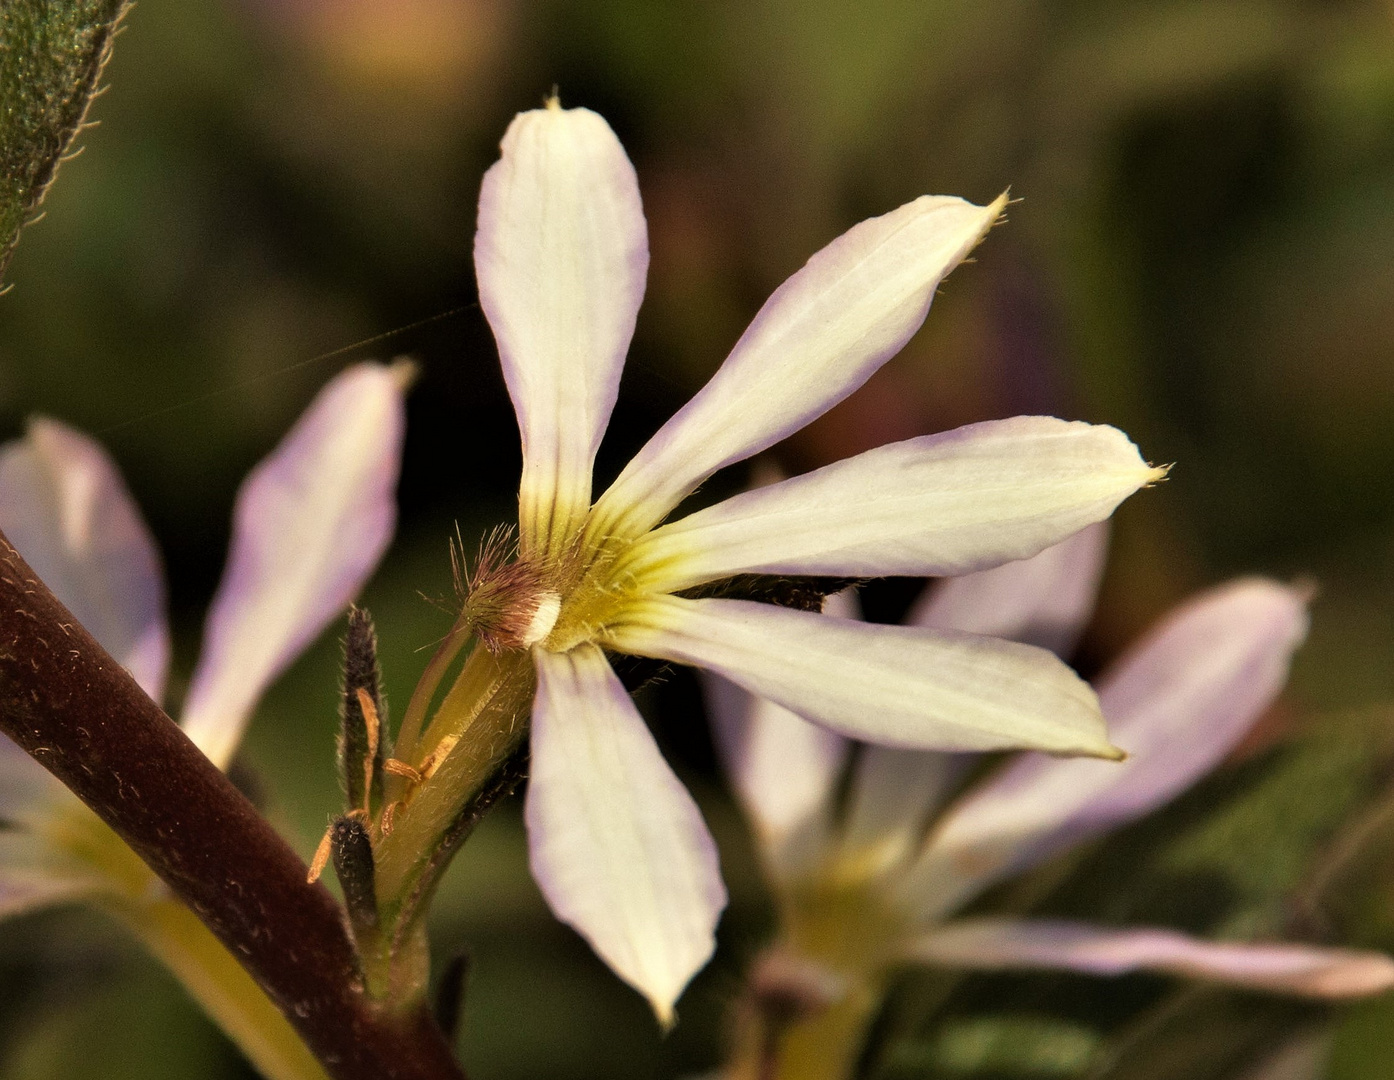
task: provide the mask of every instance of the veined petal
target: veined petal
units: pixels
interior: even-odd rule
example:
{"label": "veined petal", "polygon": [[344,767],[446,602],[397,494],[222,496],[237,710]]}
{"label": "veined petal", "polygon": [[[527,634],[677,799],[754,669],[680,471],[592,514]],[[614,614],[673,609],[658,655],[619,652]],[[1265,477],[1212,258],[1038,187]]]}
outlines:
{"label": "veined petal", "polygon": [[627,608],[623,621],[608,629],[609,644],[622,651],[701,666],[836,732],[866,741],[912,749],[980,750],[1027,746],[1060,753],[1117,756],[1108,742],[1093,691],[1053,655],[1033,647],[976,636],[864,623],[745,601],[660,597],[638,601]]}
{"label": "veined petal", "polygon": [[129,671],[146,692],[159,703],[163,695],[170,648],[165,612],[165,593],[159,556],[152,538],[116,466],[97,442],[61,423],[43,418],[31,421],[26,438],[0,447],[0,528],[39,576],[108,652]]}
{"label": "veined petal", "polygon": [[766,699],[756,697],[723,677],[704,671],[702,683],[722,763],[740,802],[767,846],[778,846],[789,834],[825,806],[849,750],[845,739],[833,732],[809,722]]}
{"label": "veined petal", "polygon": [[632,557],[648,588],[671,592],[741,573],[883,576],[950,576],[1032,556],[1090,524],[1106,518],[1125,497],[1164,474],[1144,463],[1135,446],[1116,428],[1044,417],[1020,417],[969,425],[950,432],[886,445],[793,479],[748,491],[658,529],[635,544]]}
{"label": "veined petal", "polygon": [[988,969],[1046,968],[1070,970],[1109,977],[1144,970],[1217,981],[1246,988],[1332,999],[1358,997],[1382,992],[1394,986],[1394,960],[1382,953],[1278,943],[1205,942],[1171,930],[1150,928],[1116,930],[1069,921],[976,919],[955,921],[922,934],[911,947],[910,957],[929,963]]}
{"label": "veined petal", "polygon": [[556,916],[576,929],[616,973],[648,998],[662,1023],[671,1024],[675,999],[714,951],[714,929],[726,901],[715,845],[693,800],[666,764],[632,701],[598,648],[586,644],[563,655],[535,649],[538,683],[532,721],[530,778],[525,807],[532,872]]}
{"label": "veined petal", "polygon": [[1006,196],[983,208],[956,198],[924,196],[885,215],[859,223],[812,257],[805,266],[773,293],[710,382],[651,439],[598,502],[591,526],[593,533],[638,536],[656,524],[712,473],[777,443],[846,398],[904,346],[923,321],[938,283],[976,246],[1001,213]]}
{"label": "veined petal", "polygon": [[207,620],[202,652],[185,705],[182,723],[187,733],[220,768],[231,760],[250,714],[266,687],[357,594],[386,550],[396,524],[395,497],[404,427],[404,378],[401,369],[362,363],[345,371],[324,388],[280,445],[247,476],[237,497],[229,559]]}
{"label": "veined petal", "polygon": [[925,918],[940,916],[999,878],[1028,867],[1066,847],[1136,819],[1175,796],[1215,766],[1243,736],[1284,685],[1292,653],[1305,637],[1308,622],[1303,592],[1264,579],[1242,579],[1199,596],[1173,613],[1123,658],[1100,685],[1100,701],[1111,734],[1131,755],[1121,767],[1022,756],[947,812],[905,885]]}
{"label": "veined petal", "polygon": [[502,158],[486,173],[481,191],[474,255],[481,305],[494,332],[508,389],[519,421],[524,457],[520,499],[521,539],[526,553],[554,553],[589,509],[593,461],[614,404],[623,364],[644,290],[648,261],[646,226],[634,169],[605,120],[587,109],[562,110],[554,99],[546,108],[517,115],[502,141]]}
{"label": "veined petal", "polygon": [[906,619],[909,624],[938,629],[952,629],[1014,640],[1047,648],[1064,658],[1071,653],[1094,608],[1107,552],[1108,522],[1098,522],[1034,556],[990,569],[943,580],[925,591]]}

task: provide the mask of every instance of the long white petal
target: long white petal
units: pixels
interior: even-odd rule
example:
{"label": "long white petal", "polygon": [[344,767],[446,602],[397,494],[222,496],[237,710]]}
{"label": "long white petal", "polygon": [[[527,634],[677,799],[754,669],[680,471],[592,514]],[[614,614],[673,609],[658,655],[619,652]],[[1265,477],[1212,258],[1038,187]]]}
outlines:
{"label": "long white petal", "polygon": [[636,543],[631,556],[647,587],[670,592],[741,573],[877,576],[940,576],[960,574],[1026,558],[1107,517],[1124,498],[1164,474],[1144,463],[1135,446],[1116,428],[1044,417],[1020,417],[969,425],[950,432],[886,445],[793,479],[743,493],[663,527]]}
{"label": "long white petal", "polygon": [[1053,655],[1039,649],[989,638],[859,622],[744,601],[708,599],[692,600],[666,596],[635,602],[608,632],[611,644],[619,650],[710,669],[750,691],[851,738],[905,748],[971,750],[1031,747],[1062,753],[1113,756],[1093,691]]}
{"label": "long white petal", "polygon": [[1047,648],[1063,657],[1071,653],[1094,607],[1106,557],[1109,523],[1100,521],[1034,556],[990,569],[944,580],[928,589],[906,617],[909,624],[938,629],[953,629],[1014,640]]}
{"label": "long white petal", "polygon": [[0,919],[28,913],[42,907],[76,900],[100,890],[102,886],[97,878],[58,853],[39,837],[25,831],[0,831]]}
{"label": "long white petal", "polygon": [[1303,592],[1264,579],[1242,579],[1197,597],[1169,616],[1123,659],[1100,685],[1100,701],[1111,735],[1131,756],[1120,766],[1022,756],[947,812],[907,884],[925,918],[950,910],[994,880],[1030,866],[1064,848],[1138,818],[1175,796],[1215,766],[1234,746],[1283,687],[1292,653],[1304,638],[1308,623]]}
{"label": "long white petal", "polygon": [[96,441],[56,421],[38,418],[30,423],[26,438],[0,447],[0,527],[30,566],[108,652],[129,671],[155,701],[162,700],[169,656],[169,636],[165,613],[165,595],[159,555],[141,515],[114,463]]}
{"label": "long white petal", "polygon": [[230,556],[206,624],[203,649],[186,702],[182,722],[187,733],[220,768],[230,761],[254,706],[270,682],[351,602],[373,571],[392,537],[396,515],[395,497],[404,427],[404,377],[399,369],[363,363],[347,370],[325,387],[276,450],[248,475],[236,500]]}
{"label": "long white petal", "polygon": [[0,734],[0,831],[6,826],[31,822],[55,799],[68,795],[67,789],[51,774],[6,736]]}
{"label": "long white petal", "polygon": [[734,683],[705,671],[702,683],[722,763],[741,804],[767,849],[779,848],[791,834],[825,807],[847,755],[848,744],[840,735],[809,722],[770,701],[752,695]]}
{"label": "long white petal", "polygon": [[744,459],[792,434],[852,393],[905,344],[922,323],[939,282],[976,246],[1001,213],[1006,196],[983,208],[955,198],[924,196],[887,214],[858,224],[819,252],[771,296],[710,382],[649,441],[597,504],[593,530],[637,536],[665,517],[681,500],[718,469]]}
{"label": "long white petal", "polygon": [[563,110],[553,101],[548,107],[518,114],[502,141],[502,157],[486,174],[481,191],[474,255],[481,304],[494,333],[522,436],[524,468],[520,493],[520,525],[525,552],[552,553],[589,509],[593,460],[614,404],[622,368],[644,290],[648,259],[646,227],[635,172],[613,132],[601,117],[586,109]]}
{"label": "long white petal", "polygon": [[715,845],[692,798],[667,765],[629,697],[598,648],[587,644],[562,655],[535,649],[539,685],[532,718],[530,779],[525,808],[532,872],[557,917],[575,928],[619,976],[646,996],[663,1023],[671,1023],[674,1001],[714,951],[714,929],[726,901]]}
{"label": "long white petal", "polygon": [[922,839],[930,812],[944,801],[963,772],[975,759],[973,755],[897,749],[873,745],[863,748],[853,771],[843,843],[846,856],[870,873],[881,872],[896,867],[909,857]]}
{"label": "long white petal", "polygon": [[1394,959],[1382,953],[1279,943],[1254,944],[1204,941],[1171,930],[1150,928],[1116,930],[1068,921],[975,919],[955,921],[925,933],[911,947],[909,956],[929,963],[988,969],[1046,968],[1070,970],[1109,977],[1144,970],[1216,981],[1247,988],[1330,999],[1361,997],[1394,988]]}

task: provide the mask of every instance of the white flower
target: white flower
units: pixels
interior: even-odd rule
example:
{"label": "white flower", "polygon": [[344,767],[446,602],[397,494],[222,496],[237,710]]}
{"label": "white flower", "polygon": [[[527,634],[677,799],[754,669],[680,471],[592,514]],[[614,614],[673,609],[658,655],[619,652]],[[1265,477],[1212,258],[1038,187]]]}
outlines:
{"label": "white flower", "polygon": [[537,677],[526,810],[533,872],[553,909],[667,1020],[682,988],[712,953],[714,927],[725,900],[714,847],[695,805],[668,768],[603,651],[697,664],[845,735],[890,745],[954,750],[1035,747],[1061,753],[1113,756],[1092,691],[1046,651],[974,636],[915,628],[880,627],[752,602],[680,596],[681,592],[739,574],[876,576],[956,574],[1023,558],[1108,515],[1125,496],[1161,476],[1115,428],[1024,416],[894,444],[661,524],[712,473],[770,447],[850,395],[917,330],[939,283],[996,222],[1006,198],[982,208],[955,198],[925,197],[858,225],[823,249],[772,295],[711,381],[654,436],[592,507],[592,466],[613,406],[649,264],[646,231],[635,172],[605,120],[584,109],[562,110],[556,101],[515,118],[481,190],[475,257],[481,304],[493,330],[522,435],[524,462],[519,496],[521,591],[503,635],[509,645],[532,648]]}
{"label": "white flower", "polygon": [[[1268,580],[1246,577],[1201,595],[1175,610],[1101,678],[1097,688],[1111,734],[1130,755],[1122,765],[1023,754],[942,809],[971,757],[862,747],[853,761],[845,811],[835,809],[837,785],[853,745],[717,678],[708,683],[719,747],[734,787],[756,830],[785,923],[776,961],[787,972],[795,962],[819,973],[826,1006],[864,979],[875,981],[896,964],[921,963],[970,968],[1058,968],[1108,975],[1143,969],[1217,980],[1246,987],[1333,998],[1375,993],[1394,986],[1394,960],[1383,954],[1282,943],[1207,942],[1161,928],[1109,928],[1064,920],[949,917],[990,885],[1144,815],[1179,794],[1221,761],[1275,698],[1308,625],[1304,592]],[[1092,607],[1105,553],[1106,526],[1096,525],[1030,559],[939,583],[910,613],[913,624],[1004,635],[1069,652]]]}
{"label": "white flower", "polygon": [[[183,730],[220,768],[229,765],[253,709],[268,686],[352,600],[379,562],[396,526],[395,496],[404,426],[402,370],[362,363],[343,373],[325,388],[274,452],[248,475],[236,501],[230,557],[207,620],[204,644],[183,709]],[[54,420],[33,420],[25,438],[0,446],[0,529],[53,592],[156,702],[163,697],[170,651],[164,588],[157,549],[117,469],[98,443]],[[45,905],[90,897],[117,906],[139,932],[143,907],[167,895],[155,879],[87,807],[12,742],[0,735],[0,846],[0,918]],[[188,986],[214,1016],[219,1016],[253,1059],[274,1041],[237,1029],[238,1010],[222,1008],[221,988],[194,980]],[[267,1074],[279,1074],[275,1060],[266,1060]]]}

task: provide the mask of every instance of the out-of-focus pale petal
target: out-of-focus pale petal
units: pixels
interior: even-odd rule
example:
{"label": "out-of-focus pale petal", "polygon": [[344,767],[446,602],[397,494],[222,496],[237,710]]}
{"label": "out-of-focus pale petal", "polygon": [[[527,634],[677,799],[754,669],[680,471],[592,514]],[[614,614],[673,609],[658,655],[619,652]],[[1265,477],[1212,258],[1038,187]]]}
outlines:
{"label": "out-of-focus pale petal", "polygon": [[1025,558],[1110,515],[1121,500],[1164,474],[1146,464],[1128,438],[1115,428],[1043,417],[1020,417],[969,425],[951,432],[886,445],[793,479],[742,493],[663,527],[637,543],[632,557],[647,586],[671,592],[741,573],[883,576],[955,575]]}
{"label": "out-of-focus pale petal", "polygon": [[83,873],[80,867],[67,867],[67,860],[59,856],[40,838],[23,831],[0,831],[0,919],[23,914],[47,906],[76,900],[99,890],[101,885],[93,876]]}
{"label": "out-of-focus pale petal", "polygon": [[646,228],[635,172],[613,132],[601,117],[586,109],[563,110],[554,101],[545,108],[517,115],[502,141],[502,158],[486,172],[481,192],[474,253],[481,305],[495,334],[506,382],[519,420],[524,456],[520,501],[521,538],[526,552],[545,552],[562,541],[588,510],[593,460],[614,404],[622,368],[644,291],[648,260]]}
{"label": "out-of-focus pale petal", "polygon": [[0,822],[11,824],[28,822],[55,798],[67,794],[67,789],[53,776],[5,735],[0,735]]}
{"label": "out-of-focus pale petal", "polygon": [[693,800],[668,767],[628,695],[598,648],[587,644],[562,655],[534,649],[539,680],[532,721],[530,778],[525,808],[532,872],[557,917],[575,928],[618,975],[645,995],[664,1024],[671,1023],[674,1003],[693,975],[707,962],[713,950],[715,925],[726,902],[715,845]]}
{"label": "out-of-focus pale petal", "polygon": [[1318,1030],[1304,1032],[1269,1054],[1242,1075],[1241,1080],[1322,1080],[1326,1075],[1326,1067],[1331,1051],[1330,1031]]}
{"label": "out-of-focus pale petal", "polygon": [[723,677],[704,671],[702,682],[722,762],[742,805],[767,845],[776,845],[825,805],[847,754],[847,741],[833,732],[809,722],[770,701],[752,695]]}
{"label": "out-of-focus pale petal", "polygon": [[1058,655],[1069,656],[1093,610],[1107,552],[1108,522],[1104,521],[1088,527],[1031,558],[942,581],[927,590],[908,615],[907,623],[937,629],[949,629],[1000,637],[1050,649]]}
{"label": "out-of-focus pale petal", "polygon": [[974,755],[896,749],[871,745],[862,749],[853,772],[843,844],[847,856],[872,873],[895,868],[911,855],[923,837],[930,812],[944,801],[966,767],[973,763]]}
{"label": "out-of-focus pale petal", "polygon": [[230,556],[206,624],[203,648],[186,702],[182,721],[185,731],[218,766],[227,766],[253,709],[268,684],[351,602],[373,571],[391,539],[396,519],[395,489],[399,473],[404,424],[404,372],[399,368],[363,363],[347,370],[325,387],[283,441],[246,479],[236,500]]}
{"label": "out-of-focus pale petal", "polygon": [[770,297],[712,380],[651,439],[599,501],[592,528],[597,532],[636,536],[648,530],[715,471],[759,452],[793,433],[851,394],[906,343],[923,321],[938,283],[976,246],[1001,213],[1006,195],[984,208],[956,198],[924,196],[885,215],[861,222],[816,254]]}
{"label": "out-of-focus pale petal", "polygon": [[110,654],[129,671],[146,692],[158,702],[163,696],[170,647],[165,612],[165,595],[158,551],[115,464],[96,441],[56,421],[38,418],[30,423],[26,438],[0,447],[0,529],[45,583]]}
{"label": "out-of-focus pale petal", "polygon": [[1394,960],[1382,953],[1278,943],[1252,944],[1202,941],[1171,930],[1150,928],[1116,930],[1067,921],[974,919],[951,922],[917,937],[909,953],[912,958],[936,964],[989,969],[1045,968],[1070,970],[1109,977],[1144,970],[1217,981],[1246,988],[1332,999],[1360,997],[1394,988]]}
{"label": "out-of-focus pale petal", "polygon": [[942,915],[993,881],[1032,865],[1066,847],[1133,820],[1174,797],[1215,766],[1242,737],[1283,686],[1292,654],[1307,633],[1306,596],[1300,591],[1264,579],[1242,579],[1199,596],[1173,613],[1127,654],[1100,685],[1100,701],[1112,737],[1131,756],[1120,766],[1022,756],[946,813],[906,885],[924,918]]}
{"label": "out-of-focus pale petal", "polygon": [[1028,746],[1058,752],[1113,756],[1093,691],[1058,659],[1044,650],[989,638],[904,627],[867,624],[753,602],[664,596],[640,600],[627,609],[624,620],[607,630],[611,643],[621,651],[705,667],[757,694],[844,735],[870,742],[913,749],[981,750]]}

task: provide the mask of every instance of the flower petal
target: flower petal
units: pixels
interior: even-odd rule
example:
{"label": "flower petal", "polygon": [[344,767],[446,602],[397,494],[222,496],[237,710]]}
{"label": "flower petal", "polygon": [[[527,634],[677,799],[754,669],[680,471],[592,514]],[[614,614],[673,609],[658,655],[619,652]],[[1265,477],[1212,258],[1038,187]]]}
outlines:
{"label": "flower petal", "polygon": [[861,222],[816,254],[770,297],[711,381],[650,440],[598,502],[592,528],[597,532],[638,536],[658,522],[712,473],[777,443],[846,398],[901,349],[922,323],[939,282],[975,247],[1002,212],[1006,195],[984,208],[954,198],[924,196],[885,215]]}
{"label": "flower petal", "polygon": [[24,914],[42,907],[72,901],[101,890],[100,882],[77,867],[70,870],[62,866],[67,860],[58,858],[54,850],[38,837],[24,831],[0,831],[0,919]]}
{"label": "flower petal", "polygon": [[768,700],[754,696],[732,682],[706,671],[702,683],[724,768],[745,811],[767,846],[775,847],[825,805],[845,761],[848,748],[845,738],[811,723]]}
{"label": "flower petal", "polygon": [[67,789],[51,774],[6,736],[0,734],[0,827],[28,823],[54,798],[67,794]]}
{"label": "flower petal", "polygon": [[1252,944],[1202,941],[1171,930],[1150,928],[1116,930],[1068,921],[975,919],[952,922],[919,936],[909,952],[913,958],[931,963],[987,969],[1041,968],[1070,970],[1106,976],[1146,970],[1217,981],[1246,988],[1332,999],[1366,996],[1394,988],[1394,959],[1382,953],[1278,943]]}
{"label": "flower petal", "polygon": [[1071,653],[1094,608],[1107,551],[1108,522],[1098,522],[1034,556],[990,569],[946,579],[926,591],[905,620],[910,624],[937,629],[949,629],[1000,637],[1046,648],[1063,657]]}
{"label": "flower petal", "polygon": [[170,646],[159,552],[116,466],[97,442],[61,423],[43,418],[31,421],[26,438],[0,447],[0,528],[45,583],[113,657],[127,669],[157,703],[163,696]]}
{"label": "flower petal", "polygon": [[1175,796],[1215,766],[1242,737],[1283,686],[1292,654],[1305,636],[1308,623],[1303,592],[1264,579],[1242,579],[1195,598],[1164,620],[1100,684],[1100,701],[1112,735],[1131,755],[1121,767],[1022,756],[947,812],[906,884],[925,918],[944,914],[995,880],[1032,865],[1066,847],[1136,819]]}
{"label": "flower petal", "polygon": [[392,537],[396,514],[395,497],[404,427],[404,377],[401,369],[363,363],[347,370],[325,387],[276,450],[247,476],[236,500],[230,556],[206,624],[203,649],[186,702],[182,723],[187,733],[220,768],[229,763],[254,706],[269,683],[349,604],[373,571]]}
{"label": "flower petal", "polygon": [[1059,660],[1043,650],[990,638],[860,622],[744,601],[661,596],[633,603],[622,621],[608,630],[609,644],[622,651],[704,667],[757,694],[844,735],[866,741],[914,749],[977,750],[1026,747],[1113,757],[1093,691]]}
{"label": "flower petal", "polygon": [[502,141],[502,158],[484,175],[474,253],[481,305],[495,334],[506,381],[519,422],[525,459],[520,498],[520,524],[525,551],[548,551],[548,542],[563,543],[589,508],[592,465],[616,398],[622,367],[644,291],[648,260],[646,227],[635,172],[613,132],[601,117],[586,109],[562,110],[553,98],[546,108],[517,115]]}
{"label": "flower petal", "polygon": [[870,872],[881,872],[897,866],[910,856],[923,837],[930,812],[945,800],[956,782],[975,759],[973,755],[896,749],[871,745],[863,748],[853,771],[843,843],[846,854]]}
{"label": "flower petal", "polygon": [[598,648],[585,644],[563,655],[535,649],[539,685],[532,718],[530,779],[525,808],[532,872],[557,917],[575,928],[618,975],[646,996],[664,1025],[671,1023],[674,1003],[690,979],[711,958],[716,923],[726,902],[715,845],[691,796],[668,767],[631,700]]}
{"label": "flower petal", "polygon": [[646,586],[656,591],[677,591],[720,578],[746,573],[858,576],[940,576],[964,573],[1031,556],[1111,514],[1121,500],[1164,474],[1143,462],[1135,446],[1116,428],[1044,417],[1020,417],[969,425],[950,432],[886,445],[793,479],[742,493],[663,527],[636,543],[633,556]]}

